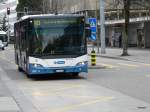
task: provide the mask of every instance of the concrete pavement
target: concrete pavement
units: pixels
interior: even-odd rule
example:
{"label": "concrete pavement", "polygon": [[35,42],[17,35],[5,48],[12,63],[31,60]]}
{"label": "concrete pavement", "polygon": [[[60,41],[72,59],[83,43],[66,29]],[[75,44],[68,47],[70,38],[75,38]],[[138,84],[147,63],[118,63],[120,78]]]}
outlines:
{"label": "concrete pavement", "polygon": [[[24,94],[19,88],[17,83],[11,79],[8,75],[9,75],[11,74],[7,74],[5,70],[2,69],[1,64],[0,67],[0,79],[1,79],[0,81],[3,86],[2,87],[3,90],[6,90],[4,91],[7,95],[8,93],[8,96],[4,95],[6,96],[0,97],[0,112],[38,112],[38,110],[36,108],[31,102]],[[10,62],[11,64],[15,64],[13,63],[11,63],[11,61],[7,61]],[[0,94],[3,92],[1,91],[0,90]]]}
{"label": "concrete pavement", "polygon": [[[123,48],[106,48],[106,54],[97,53],[97,48],[95,47],[96,54],[98,57],[102,57],[116,59],[131,61],[137,62],[146,63],[150,64],[150,49],[136,48],[129,48],[128,51],[129,56],[121,56],[123,50],[121,49]],[[92,49],[92,47],[89,47],[88,49],[88,53],[89,55]]]}
{"label": "concrete pavement", "polygon": [[7,87],[4,83],[4,79],[5,81],[6,83],[6,78],[5,80],[1,75],[6,75],[4,74],[3,74],[3,70],[0,68],[0,112],[21,112],[16,101],[14,99],[10,93],[9,89]]}
{"label": "concrete pavement", "polygon": [[[1,109],[0,112],[20,112],[19,107],[22,112],[150,112],[150,105],[149,103],[137,98],[121,92],[104,86],[96,82],[101,82],[103,81],[109,84],[113,85],[113,80],[108,80],[115,78],[114,82],[121,81],[117,83],[116,84],[120,86],[123,82],[129,79],[133,80],[133,85],[136,81],[140,81],[142,77],[140,74],[139,80],[133,79],[132,73],[136,74],[133,69],[129,69],[133,72],[126,74],[127,73],[120,75],[120,71],[124,72],[123,69],[114,69],[90,70],[87,78],[82,77],[83,74],[81,74],[81,77],[74,79],[73,77],[71,78],[58,78],[50,79],[52,78],[28,79],[24,73],[19,73],[15,66],[13,54],[13,49],[11,45],[4,51],[0,52],[0,76],[3,89],[8,88],[8,98],[3,98],[6,100],[1,99],[0,101],[7,101],[3,105],[5,106],[0,106],[1,107],[4,107],[4,109]],[[99,63],[108,59],[104,59],[99,58]],[[112,64],[119,60],[113,60]],[[119,72],[116,78],[113,76],[115,75]],[[148,69],[145,73],[149,73],[149,69]],[[92,77],[95,77],[94,80],[91,81]],[[124,79],[128,77],[126,80],[122,80],[122,76]],[[125,89],[125,87],[123,84],[122,88]],[[138,72],[136,67],[134,70]],[[10,109],[9,105],[12,106]],[[148,80],[150,78],[145,78]],[[138,87],[137,85],[133,87]]]}

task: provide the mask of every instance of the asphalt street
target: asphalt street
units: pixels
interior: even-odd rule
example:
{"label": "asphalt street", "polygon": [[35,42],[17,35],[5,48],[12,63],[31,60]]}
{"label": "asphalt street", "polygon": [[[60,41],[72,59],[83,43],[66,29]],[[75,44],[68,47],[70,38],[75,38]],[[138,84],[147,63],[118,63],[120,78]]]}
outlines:
{"label": "asphalt street", "polygon": [[[89,74],[82,74],[81,73],[79,77],[75,77],[63,74],[59,75],[50,75],[31,78],[26,77],[24,73],[17,71],[17,67],[14,60],[14,50],[12,45],[10,45],[4,51],[0,51],[0,108],[0,112],[61,112],[150,112],[150,91],[149,87],[150,83],[150,64],[137,62],[127,61],[97,57],[97,66],[104,66],[99,69],[89,69]],[[2,103],[5,106],[1,106]]]}

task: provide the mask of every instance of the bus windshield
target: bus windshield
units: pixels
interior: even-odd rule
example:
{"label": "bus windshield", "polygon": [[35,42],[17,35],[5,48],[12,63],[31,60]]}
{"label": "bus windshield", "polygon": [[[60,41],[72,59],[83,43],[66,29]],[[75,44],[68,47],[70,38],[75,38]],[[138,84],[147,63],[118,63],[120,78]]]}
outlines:
{"label": "bus windshield", "polygon": [[56,19],[40,19],[34,20],[34,27],[32,30],[32,34],[34,35],[34,39],[32,36],[31,44],[29,45],[33,46],[31,48],[31,53],[34,55],[40,55],[44,56],[53,55],[81,55],[86,54],[86,40],[84,36],[84,19],[82,18],[74,18],[58,19],[54,18]]}

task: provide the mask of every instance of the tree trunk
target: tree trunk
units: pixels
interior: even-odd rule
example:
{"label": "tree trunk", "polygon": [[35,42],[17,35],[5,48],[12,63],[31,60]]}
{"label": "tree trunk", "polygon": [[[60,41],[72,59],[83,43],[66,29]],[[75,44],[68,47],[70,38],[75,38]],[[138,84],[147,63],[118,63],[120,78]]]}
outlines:
{"label": "tree trunk", "polygon": [[123,51],[122,56],[128,56],[128,33],[129,25],[130,11],[130,0],[124,0],[124,10],[125,22],[123,30]]}
{"label": "tree trunk", "polygon": [[58,12],[58,0],[52,0],[52,7],[53,13],[57,14]]}

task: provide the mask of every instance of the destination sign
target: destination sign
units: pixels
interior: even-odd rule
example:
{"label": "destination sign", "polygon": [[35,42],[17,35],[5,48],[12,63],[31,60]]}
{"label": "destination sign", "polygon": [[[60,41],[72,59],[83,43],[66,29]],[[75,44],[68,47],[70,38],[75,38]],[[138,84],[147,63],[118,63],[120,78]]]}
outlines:
{"label": "destination sign", "polygon": [[76,20],[78,19],[41,19],[37,20],[34,20],[34,26],[36,27],[45,25],[43,26],[47,25],[51,25],[62,24],[75,24],[80,23]]}

